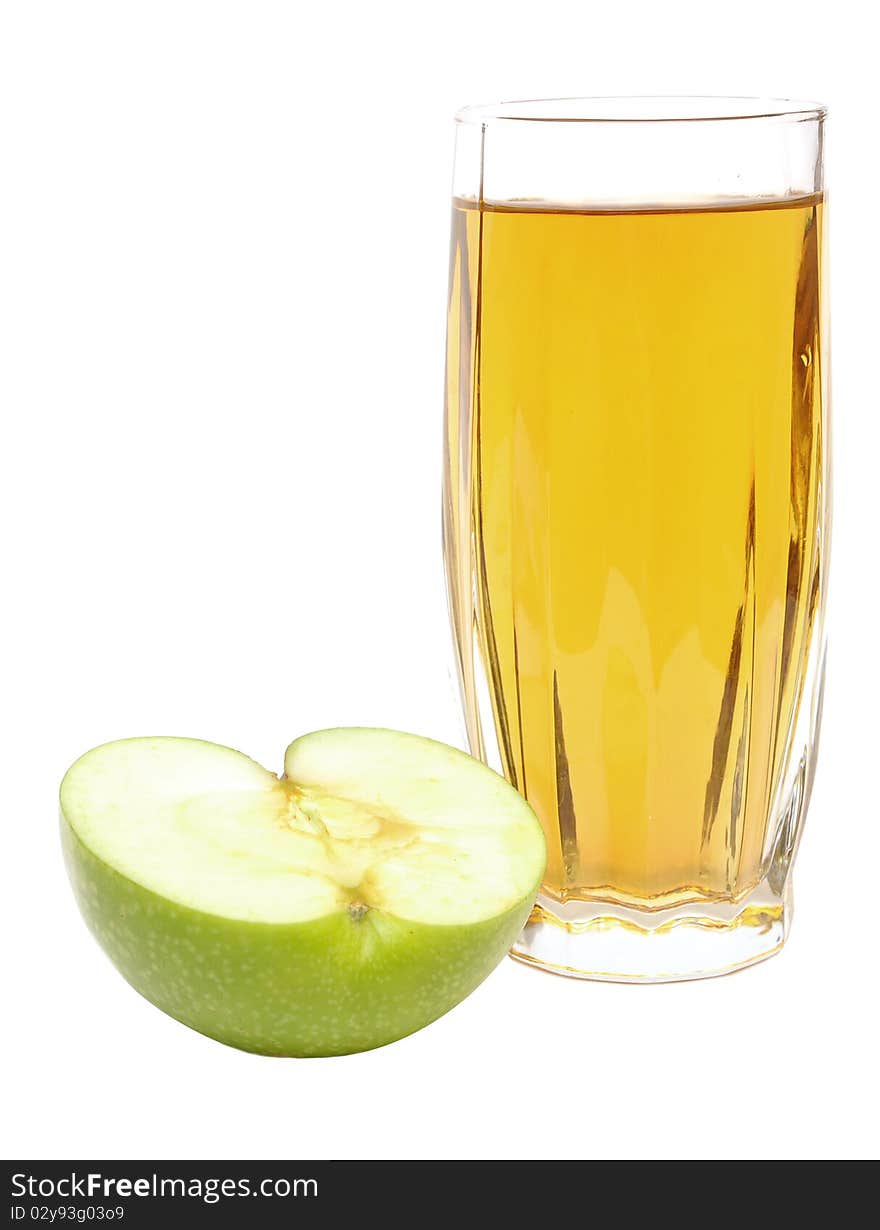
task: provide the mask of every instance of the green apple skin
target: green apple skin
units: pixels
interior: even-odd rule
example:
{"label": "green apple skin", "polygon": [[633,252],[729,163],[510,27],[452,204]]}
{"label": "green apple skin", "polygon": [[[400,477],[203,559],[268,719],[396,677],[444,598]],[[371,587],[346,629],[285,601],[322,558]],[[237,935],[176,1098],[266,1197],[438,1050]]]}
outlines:
{"label": "green apple skin", "polygon": [[95,938],[125,979],[146,999],[188,1027],[230,1046],[264,1055],[310,1057],[349,1054],[382,1046],[417,1031],[446,1013],[475,989],[504,957],[527,919],[538,889],[494,919],[464,926],[414,924],[371,909],[359,919],[345,912],[298,924],[272,924],[229,919],[187,908],[133,882],[96,857],[80,840],[61,813],[62,843],[68,872],[81,913]]}

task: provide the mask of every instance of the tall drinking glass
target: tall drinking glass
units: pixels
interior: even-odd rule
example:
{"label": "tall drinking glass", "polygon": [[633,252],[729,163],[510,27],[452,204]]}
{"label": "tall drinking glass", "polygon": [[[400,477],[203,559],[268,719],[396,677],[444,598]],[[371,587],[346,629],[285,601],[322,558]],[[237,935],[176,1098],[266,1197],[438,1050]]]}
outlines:
{"label": "tall drinking glass", "polygon": [[822,106],[739,98],[619,98],[534,101],[464,109],[457,117],[447,358],[444,535],[449,601],[469,745],[528,797],[546,829],[549,863],[541,896],[512,955],[529,963],[573,976],[642,981],[674,980],[725,973],[778,952],[792,920],[791,870],[813,778],[822,693],[829,506],[826,314],[824,294]]}

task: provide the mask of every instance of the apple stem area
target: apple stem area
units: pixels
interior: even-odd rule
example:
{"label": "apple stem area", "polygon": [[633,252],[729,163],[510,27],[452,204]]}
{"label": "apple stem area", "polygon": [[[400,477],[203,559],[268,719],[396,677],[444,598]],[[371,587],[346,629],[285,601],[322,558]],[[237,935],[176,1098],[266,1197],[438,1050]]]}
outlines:
{"label": "apple stem area", "polygon": [[329,836],[329,830],[321,818],[314,804],[301,797],[300,792],[287,781],[282,779],[282,785],[286,787],[287,803],[287,822],[291,828],[317,836],[324,837]]}

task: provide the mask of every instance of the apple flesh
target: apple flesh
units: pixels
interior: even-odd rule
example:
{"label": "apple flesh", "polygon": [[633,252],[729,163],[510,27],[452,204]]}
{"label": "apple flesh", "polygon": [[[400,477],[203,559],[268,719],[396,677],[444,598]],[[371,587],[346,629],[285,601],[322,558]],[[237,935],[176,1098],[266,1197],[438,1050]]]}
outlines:
{"label": "apple flesh", "polygon": [[70,768],[61,786],[62,839],[67,867],[81,912],[95,937],[131,986],[166,1013],[203,1034],[244,1050],[274,1055],[316,1056],[350,1053],[384,1045],[429,1024],[467,996],[501,960],[527,919],[546,865],[544,835],[531,807],[499,775],[460,751],[418,736],[373,729],[336,729],[305,735],[288,747],[282,779],[231,748],[191,739],[157,737],[116,741],[89,751]]}

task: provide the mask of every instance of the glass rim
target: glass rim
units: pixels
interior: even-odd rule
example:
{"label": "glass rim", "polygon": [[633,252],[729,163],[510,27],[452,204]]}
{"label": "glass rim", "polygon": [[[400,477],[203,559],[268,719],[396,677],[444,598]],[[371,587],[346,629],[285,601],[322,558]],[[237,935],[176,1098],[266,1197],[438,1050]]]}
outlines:
{"label": "glass rim", "polygon": [[740,122],[755,120],[778,120],[800,122],[825,120],[827,107],[819,102],[772,97],[694,95],[611,95],[525,99],[464,106],[455,113],[455,122],[461,124],[485,125],[491,122],[572,123],[609,124],[662,124]]}

